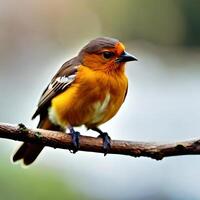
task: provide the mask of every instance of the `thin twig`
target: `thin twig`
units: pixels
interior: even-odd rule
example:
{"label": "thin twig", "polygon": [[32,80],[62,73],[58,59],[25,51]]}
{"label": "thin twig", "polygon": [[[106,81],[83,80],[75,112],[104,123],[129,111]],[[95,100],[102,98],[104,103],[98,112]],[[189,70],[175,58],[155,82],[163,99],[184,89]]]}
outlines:
{"label": "thin twig", "polygon": [[[149,157],[154,159],[159,160],[163,159],[164,157],[185,155],[191,155],[200,154],[200,139],[195,139],[197,140],[192,140],[180,142],[165,144],[152,143],[140,142],[124,141],[118,140],[112,140],[111,144],[111,148],[108,154],[116,154],[127,155],[135,157],[141,157],[139,156]],[[32,143],[39,144],[55,148],[68,149],[72,149],[71,140],[71,136],[68,134],[60,132],[46,130],[40,129],[30,129],[26,128],[23,124],[15,125],[0,123],[0,138],[4,138]],[[102,138],[97,138],[86,136],[80,136],[80,151],[86,151],[90,152],[103,153],[102,144]]]}

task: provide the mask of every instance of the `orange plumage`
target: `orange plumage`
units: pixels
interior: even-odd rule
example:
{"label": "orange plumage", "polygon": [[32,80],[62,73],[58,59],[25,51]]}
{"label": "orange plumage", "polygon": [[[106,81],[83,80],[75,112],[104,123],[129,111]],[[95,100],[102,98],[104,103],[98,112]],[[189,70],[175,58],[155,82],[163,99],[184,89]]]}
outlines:
{"label": "orange plumage", "polygon": [[[37,110],[33,117],[40,115],[40,123],[37,127],[56,130],[57,128],[64,129],[70,128],[69,129],[72,135],[72,141],[74,145],[74,153],[78,150],[79,141],[77,132],[74,131],[73,127],[76,126],[85,125],[88,129],[92,129],[100,133],[104,142],[105,154],[109,150],[110,144],[110,139],[108,135],[100,130],[98,126],[111,119],[117,112],[123,103],[126,96],[128,85],[128,81],[124,72],[125,64],[126,62],[136,60],[136,58],[126,53],[124,45],[116,39],[108,38],[97,38],[86,45],[76,57],[65,63],[54,77],[44,92],[39,102]],[[37,150],[37,145],[27,144],[25,143],[14,156],[13,160],[15,161],[23,159],[25,164],[29,164],[33,162],[44,146],[38,146],[39,151]],[[29,153],[32,145],[33,152]]]}
{"label": "orange plumage", "polygon": [[[95,127],[107,121],[116,114],[122,104],[124,100],[128,84],[127,78],[124,73],[124,64],[121,67],[113,72],[106,73],[98,70],[96,71],[82,65],[77,72],[76,79],[69,89],[55,97],[52,101],[52,109],[54,109],[57,119],[59,125],[65,127],[69,124],[75,126],[79,126],[85,124],[89,128],[95,126]],[[98,115],[98,108],[101,109],[103,113],[99,114],[99,119],[95,120],[96,115]],[[105,101],[105,107],[105,108],[100,107]],[[107,96],[109,96],[107,99],[107,104],[105,100]]]}

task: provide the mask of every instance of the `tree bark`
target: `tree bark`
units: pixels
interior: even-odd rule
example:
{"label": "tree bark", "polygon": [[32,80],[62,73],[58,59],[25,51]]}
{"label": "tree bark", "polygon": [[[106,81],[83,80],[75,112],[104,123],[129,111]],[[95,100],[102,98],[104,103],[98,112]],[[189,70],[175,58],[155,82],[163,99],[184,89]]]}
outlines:
{"label": "tree bark", "polygon": [[[164,144],[155,143],[151,142],[138,142],[118,140],[111,140],[111,148],[107,154],[115,154],[128,155],[134,157],[141,157],[139,156],[148,157],[153,159],[160,160],[165,157],[185,155],[191,155],[200,154],[200,139],[193,140]],[[72,148],[71,140],[71,136],[68,134],[60,132],[46,130],[40,129],[30,129],[26,128],[23,124],[15,125],[0,123],[0,138],[3,138],[15,140],[27,142],[31,143],[40,144],[54,148],[68,149],[71,150]],[[100,153],[104,153],[102,147],[102,138],[97,138],[86,136],[80,135],[80,147],[79,151],[83,151]]]}

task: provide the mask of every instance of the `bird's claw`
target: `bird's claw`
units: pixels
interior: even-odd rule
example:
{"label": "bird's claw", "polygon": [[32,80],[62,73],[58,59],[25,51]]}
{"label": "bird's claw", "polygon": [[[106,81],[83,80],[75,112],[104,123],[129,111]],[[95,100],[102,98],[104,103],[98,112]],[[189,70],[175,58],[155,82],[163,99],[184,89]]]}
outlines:
{"label": "bird's claw", "polygon": [[72,143],[73,147],[71,151],[70,149],[70,152],[75,154],[79,149],[80,145],[79,141],[80,133],[76,131],[72,130],[74,131],[70,131],[71,133],[70,134],[72,139]]}
{"label": "bird's claw", "polygon": [[99,137],[103,139],[103,146],[104,156],[106,156],[106,155],[109,151],[111,147],[111,139],[109,135],[107,134],[109,133],[104,132],[102,133],[97,137]]}

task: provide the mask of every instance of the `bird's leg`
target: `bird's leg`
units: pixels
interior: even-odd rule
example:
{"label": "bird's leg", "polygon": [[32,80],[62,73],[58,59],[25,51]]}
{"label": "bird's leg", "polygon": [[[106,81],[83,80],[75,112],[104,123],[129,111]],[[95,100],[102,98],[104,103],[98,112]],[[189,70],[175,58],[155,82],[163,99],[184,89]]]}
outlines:
{"label": "bird's leg", "polygon": [[91,129],[99,133],[100,135],[97,137],[101,137],[103,140],[103,146],[104,156],[106,156],[106,155],[109,151],[111,147],[111,139],[109,135],[108,134],[108,133],[102,131],[98,128],[96,127]]}
{"label": "bird's leg", "polygon": [[70,131],[70,134],[72,138],[72,142],[73,146],[72,151],[69,152],[76,153],[77,152],[80,146],[79,140],[80,134],[79,132],[75,131],[73,127],[69,126],[71,127],[68,127]]}

